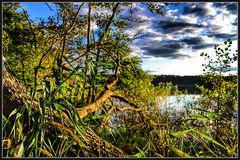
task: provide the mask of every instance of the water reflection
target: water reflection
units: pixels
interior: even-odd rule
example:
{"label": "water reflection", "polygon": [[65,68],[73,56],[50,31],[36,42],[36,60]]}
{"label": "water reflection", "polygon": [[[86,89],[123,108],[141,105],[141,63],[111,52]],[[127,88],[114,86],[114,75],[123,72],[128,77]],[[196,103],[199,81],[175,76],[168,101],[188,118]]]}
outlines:
{"label": "water reflection", "polygon": [[161,97],[157,97],[157,100],[160,112],[162,112],[162,113],[167,111],[168,112],[176,112],[183,111],[184,107],[189,106],[189,105],[194,103],[200,96],[201,95],[181,95],[177,96],[171,96]]}

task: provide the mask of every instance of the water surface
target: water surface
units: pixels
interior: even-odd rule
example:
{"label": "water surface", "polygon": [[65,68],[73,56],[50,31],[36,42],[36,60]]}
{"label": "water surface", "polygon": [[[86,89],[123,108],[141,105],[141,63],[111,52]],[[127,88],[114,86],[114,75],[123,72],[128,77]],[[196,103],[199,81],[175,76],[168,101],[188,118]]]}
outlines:
{"label": "water surface", "polygon": [[181,111],[185,108],[184,107],[188,106],[196,101],[200,96],[201,95],[180,95],[178,96],[173,96],[161,97],[157,97],[158,104],[160,111],[166,111],[166,110],[170,112],[173,111]]}

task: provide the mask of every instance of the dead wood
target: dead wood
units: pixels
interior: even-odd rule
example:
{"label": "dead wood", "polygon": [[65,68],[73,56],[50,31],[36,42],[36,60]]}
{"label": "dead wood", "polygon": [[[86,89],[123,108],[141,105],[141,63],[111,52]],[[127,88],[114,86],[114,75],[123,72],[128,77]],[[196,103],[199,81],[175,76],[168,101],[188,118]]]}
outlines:
{"label": "dead wood", "polygon": [[[7,116],[16,108],[20,108],[25,107],[25,104],[27,100],[27,92],[25,86],[21,84],[18,80],[9,70],[4,67],[3,74],[3,113],[5,117],[9,117]],[[82,127],[84,135],[84,136],[88,138],[79,137],[88,147],[86,151],[87,156],[92,156],[91,152],[92,153],[101,153],[100,155],[107,157],[125,157],[126,155],[122,150],[113,145],[94,133],[93,131]],[[96,106],[98,106],[108,98],[112,93],[111,91],[107,90],[103,92],[103,93],[95,102],[85,106],[84,109],[81,109],[77,112],[83,117],[87,116],[88,114],[97,109]],[[73,134],[70,129],[62,126],[62,124],[55,122],[51,122],[50,124],[54,125],[60,130],[65,130],[69,132],[73,139],[77,138],[73,136]],[[34,109],[35,109],[39,108],[38,107],[36,103]]]}
{"label": "dead wood", "polygon": [[20,108],[24,106],[27,98],[27,94],[25,86],[20,83],[17,79],[7,68],[8,67],[4,67],[3,72],[3,113],[6,117],[16,108]]}

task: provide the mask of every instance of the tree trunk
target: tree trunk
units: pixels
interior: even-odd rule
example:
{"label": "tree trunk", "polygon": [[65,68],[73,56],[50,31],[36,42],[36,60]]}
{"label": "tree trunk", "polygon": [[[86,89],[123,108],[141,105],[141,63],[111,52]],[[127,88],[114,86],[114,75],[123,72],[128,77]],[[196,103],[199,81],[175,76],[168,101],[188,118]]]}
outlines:
{"label": "tree trunk", "polygon": [[9,115],[15,108],[24,107],[24,104],[26,101],[27,94],[25,86],[23,86],[11,72],[5,65],[3,62],[3,113],[5,117],[8,117]]}
{"label": "tree trunk", "polygon": [[[24,107],[27,99],[27,92],[25,86],[21,84],[18,80],[11,72],[4,63],[3,66],[3,113],[6,119],[9,115],[15,108]],[[92,156],[92,153],[96,153],[96,152],[101,153],[100,155],[104,157],[126,157],[126,155],[122,150],[103,139],[97,135],[91,130],[85,128],[84,130],[84,134],[87,139],[83,140],[83,142],[88,145],[89,149],[87,149],[87,152],[89,152],[88,156]],[[56,127],[60,130],[61,130],[61,127]],[[94,155],[97,156],[96,154]]]}

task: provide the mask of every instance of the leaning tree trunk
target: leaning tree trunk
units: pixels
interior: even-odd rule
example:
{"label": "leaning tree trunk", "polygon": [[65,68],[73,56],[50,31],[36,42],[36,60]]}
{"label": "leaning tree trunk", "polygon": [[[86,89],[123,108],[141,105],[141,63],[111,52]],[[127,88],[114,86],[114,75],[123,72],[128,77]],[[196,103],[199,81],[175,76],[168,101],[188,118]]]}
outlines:
{"label": "leaning tree trunk", "polygon": [[[3,113],[5,117],[8,117],[11,112],[16,108],[24,107],[27,99],[27,91],[24,85],[21,84],[18,80],[11,72],[6,65],[6,64],[3,63]],[[96,153],[96,149],[98,153],[101,153],[101,156],[108,157],[125,157],[127,156],[122,150],[103,139],[96,134],[91,130],[90,130],[86,128],[84,130],[84,134],[87,139],[80,139],[85,142],[88,146],[87,152],[89,152],[89,156],[91,156],[91,153]],[[61,126],[58,126],[58,130],[62,130]],[[36,108],[38,107],[37,105]]]}
{"label": "leaning tree trunk", "polygon": [[9,117],[8,116],[15,108],[24,107],[24,104],[26,101],[27,94],[25,86],[21,84],[18,80],[11,72],[3,62],[3,113],[5,117]]}

